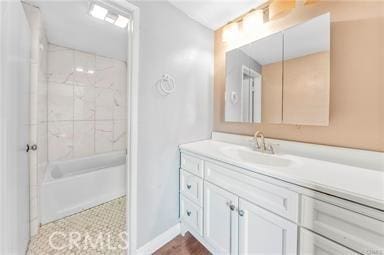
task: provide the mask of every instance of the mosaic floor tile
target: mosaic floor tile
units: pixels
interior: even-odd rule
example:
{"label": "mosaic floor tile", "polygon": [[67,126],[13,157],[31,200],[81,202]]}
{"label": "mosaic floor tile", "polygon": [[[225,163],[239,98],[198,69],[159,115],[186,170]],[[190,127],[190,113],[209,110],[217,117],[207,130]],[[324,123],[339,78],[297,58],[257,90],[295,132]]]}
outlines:
{"label": "mosaic floor tile", "polygon": [[85,211],[42,226],[38,234],[32,237],[27,255],[86,255],[117,255],[124,254],[128,238],[125,229],[125,197],[121,197]]}

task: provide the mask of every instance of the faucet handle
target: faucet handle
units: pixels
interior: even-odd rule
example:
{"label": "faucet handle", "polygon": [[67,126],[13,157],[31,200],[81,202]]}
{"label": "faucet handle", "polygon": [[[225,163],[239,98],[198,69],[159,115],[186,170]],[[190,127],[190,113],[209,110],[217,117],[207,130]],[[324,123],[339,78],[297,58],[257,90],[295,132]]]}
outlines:
{"label": "faucet handle", "polygon": [[273,144],[267,144],[266,147],[266,152],[270,153],[271,154],[275,154],[274,149],[272,145]]}

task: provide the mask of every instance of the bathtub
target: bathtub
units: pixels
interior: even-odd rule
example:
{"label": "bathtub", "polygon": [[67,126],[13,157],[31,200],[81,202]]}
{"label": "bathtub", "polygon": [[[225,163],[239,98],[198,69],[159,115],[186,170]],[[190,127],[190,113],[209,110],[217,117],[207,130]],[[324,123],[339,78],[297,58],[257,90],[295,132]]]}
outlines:
{"label": "bathtub", "polygon": [[44,224],[73,214],[125,195],[126,191],[126,181],[125,152],[114,152],[112,153],[102,154],[84,158],[62,161],[53,162],[49,164],[40,190],[41,200],[41,222]]}

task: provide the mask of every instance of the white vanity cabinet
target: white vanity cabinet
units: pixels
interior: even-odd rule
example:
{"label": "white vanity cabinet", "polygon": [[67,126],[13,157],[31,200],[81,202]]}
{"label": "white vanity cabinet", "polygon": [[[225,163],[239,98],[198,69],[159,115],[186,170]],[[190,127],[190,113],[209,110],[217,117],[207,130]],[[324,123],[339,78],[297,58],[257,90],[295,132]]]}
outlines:
{"label": "white vanity cabinet", "polygon": [[181,155],[180,178],[180,213],[182,234],[188,231],[198,239],[208,250],[214,254],[244,255],[248,254],[299,255],[339,255],[371,254],[375,252],[384,252],[384,216],[382,211],[336,197],[317,192],[303,187],[232,165],[198,154],[182,151]]}
{"label": "white vanity cabinet", "polygon": [[243,199],[239,199],[239,210],[238,208],[239,219],[238,224],[239,254],[297,254],[297,232],[298,228],[297,225]]}
{"label": "white vanity cabinet", "polygon": [[237,225],[238,217],[236,210],[238,206],[238,198],[233,194],[225,190],[207,182],[204,182],[204,239],[215,253],[220,254],[237,254],[236,250],[236,238],[238,231]]}

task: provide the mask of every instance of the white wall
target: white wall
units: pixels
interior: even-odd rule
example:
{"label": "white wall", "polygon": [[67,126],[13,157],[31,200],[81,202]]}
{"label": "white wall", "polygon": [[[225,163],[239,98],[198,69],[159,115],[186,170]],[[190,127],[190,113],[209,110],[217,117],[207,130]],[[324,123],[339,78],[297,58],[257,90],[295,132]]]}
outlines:
{"label": "white wall", "polygon": [[[139,130],[138,141],[139,145],[138,178],[138,199],[137,246],[140,247],[160,234],[177,224],[179,215],[179,201],[178,197],[179,181],[179,159],[178,144],[209,138],[212,130],[212,110],[213,102],[212,98],[213,82],[213,32],[192,20],[167,2],[142,2],[134,2],[140,9],[140,66],[139,89]],[[155,82],[165,73],[171,74],[176,79],[176,89],[174,94],[164,97],[157,92]]]}

